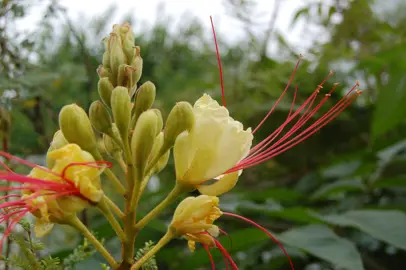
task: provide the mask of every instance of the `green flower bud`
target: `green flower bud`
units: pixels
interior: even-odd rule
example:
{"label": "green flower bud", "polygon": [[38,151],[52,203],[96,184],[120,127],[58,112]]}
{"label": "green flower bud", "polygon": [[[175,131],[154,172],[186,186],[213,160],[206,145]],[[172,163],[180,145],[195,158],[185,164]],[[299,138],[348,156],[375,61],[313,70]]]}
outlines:
{"label": "green flower bud", "polygon": [[99,65],[98,69],[97,67],[97,72],[99,76],[99,78],[103,78],[107,77],[108,78],[112,78],[112,74],[110,69],[103,66],[104,65]]}
{"label": "green flower bud", "polygon": [[[154,145],[148,160],[149,164],[156,156],[161,154],[161,149],[164,143],[164,133],[160,132],[155,139]],[[161,156],[153,167],[152,169],[152,173],[157,173],[161,171],[167,164],[169,159],[170,154],[170,150],[168,150],[162,155]]]}
{"label": "green flower bud", "polygon": [[110,68],[110,53],[107,51],[103,54],[103,58],[102,63],[104,68]]}
{"label": "green flower bud", "polygon": [[133,155],[133,161],[137,168],[144,170],[145,166],[147,162],[153,147],[157,132],[156,131],[158,118],[156,113],[150,110],[141,114],[137,123],[135,127],[131,142],[131,148]]}
{"label": "green flower bud", "polygon": [[163,125],[163,120],[162,115],[159,109],[152,109],[152,111],[156,113],[158,118],[157,121],[157,135],[162,131]]}
{"label": "green flower bud", "polygon": [[110,50],[110,64],[111,70],[113,77],[117,78],[119,66],[123,64],[126,64],[126,57],[122,49],[121,40],[120,36],[114,33],[111,33],[109,42],[111,43],[109,44]]}
{"label": "green flower bud", "polygon": [[59,122],[60,128],[67,141],[70,143],[74,143],[80,146],[84,150],[93,154],[96,148],[97,149],[96,139],[89,119],[85,111],[80,107],[75,104],[70,104],[72,105],[67,105],[62,108],[59,115]]}
{"label": "green flower bud", "polygon": [[120,65],[118,73],[117,84],[119,86],[124,86],[129,88],[131,87],[130,82],[131,79],[132,81],[132,73],[135,72],[135,68],[131,66],[124,64],[122,65]]}
{"label": "green flower bud", "polygon": [[105,134],[112,135],[112,120],[105,106],[99,101],[94,101],[91,105],[89,109],[89,115],[90,121],[95,129],[100,132]]}
{"label": "green flower bud", "polygon": [[125,56],[126,54],[127,62],[128,64],[132,63],[133,60],[136,54],[136,50],[134,45],[135,44],[130,41],[131,40],[125,39],[123,41],[123,49]]}
{"label": "green flower bud", "polygon": [[141,77],[142,73],[143,64],[143,60],[140,55],[140,47],[136,46],[135,49],[135,56],[132,62],[131,63],[131,67],[132,65],[135,69],[135,71],[133,74],[132,82],[134,87]]}
{"label": "green flower bud", "polygon": [[164,133],[164,143],[166,148],[170,148],[173,146],[176,139],[178,135],[184,131],[192,129],[195,121],[192,106],[187,102],[178,102],[173,108],[169,114],[166,123]]}
{"label": "green flower bud", "polygon": [[156,90],[155,86],[152,82],[148,81],[147,81],[137,89],[137,93],[135,99],[135,109],[134,113],[135,121],[137,121],[138,117],[145,111],[151,108],[151,107],[155,100],[156,94]]}
{"label": "green flower bud", "polygon": [[128,94],[128,89],[122,86],[118,86],[113,90],[111,98],[111,106],[115,122],[118,129],[120,133],[122,140],[127,140],[131,115],[131,109],[132,107],[129,95]]}
{"label": "green flower bud", "polygon": [[100,97],[105,104],[109,107],[111,107],[111,97],[114,87],[108,78],[100,78],[98,84],[98,90]]}
{"label": "green flower bud", "polygon": [[104,133],[103,138],[104,146],[107,153],[108,154],[112,157],[114,158],[116,155],[121,154],[122,150],[120,146],[109,136],[105,134]]}

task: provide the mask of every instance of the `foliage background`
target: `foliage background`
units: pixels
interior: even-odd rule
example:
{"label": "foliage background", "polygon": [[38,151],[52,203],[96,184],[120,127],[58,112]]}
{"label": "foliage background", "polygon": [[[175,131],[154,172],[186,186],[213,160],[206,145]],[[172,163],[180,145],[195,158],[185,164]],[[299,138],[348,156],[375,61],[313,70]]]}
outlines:
{"label": "foliage background", "polygon": [[[224,3],[232,16],[240,20],[246,32],[245,37],[237,43],[229,44],[223,36],[218,36],[222,57],[228,107],[232,116],[248,126],[255,126],[272,106],[284,88],[300,54],[306,56],[287,96],[257,135],[256,142],[264,138],[283,122],[289,111],[295,84],[300,86],[296,104],[302,103],[333,68],[336,72],[324,89],[329,89],[336,80],[342,83],[339,89],[332,97],[330,105],[337,101],[358,79],[365,93],[333,122],[305,142],[264,164],[245,171],[233,192],[222,197],[222,208],[245,215],[270,229],[284,243],[293,259],[296,269],[349,269],[392,270],[403,269],[406,246],[406,142],[405,138],[406,92],[406,15],[403,11],[406,7],[403,1],[373,1],[361,0],[307,1],[291,23],[304,20],[306,34],[326,37],[315,41],[307,51],[299,51],[287,43],[285,37],[275,29],[271,17],[268,30],[261,35],[255,34],[257,10],[254,0],[229,0]],[[114,22],[104,19],[115,10],[110,8],[95,18],[85,18],[79,22],[72,21],[57,1],[44,1],[49,6],[40,25],[31,33],[20,33],[12,27],[35,5],[35,1],[10,1],[2,0],[0,14],[0,80],[1,102],[12,114],[11,153],[40,162],[57,127],[58,112],[63,105],[75,102],[86,109],[97,96],[97,75],[95,71],[101,60],[102,47],[100,41]],[[156,84],[158,93],[157,107],[166,115],[177,100],[193,102],[205,91],[220,100],[218,69],[212,39],[204,35],[203,25],[193,18],[187,18],[175,33],[169,31],[170,17],[159,13],[159,19],[152,28],[139,29],[135,23],[136,43],[141,46],[144,68],[141,83],[150,80]],[[227,237],[221,238],[241,269],[290,269],[286,259],[276,245],[260,232],[225,216],[219,223],[231,236],[233,246],[229,246]],[[209,269],[209,260],[202,249],[192,254],[187,251],[185,241],[174,241],[157,256],[159,269]],[[81,240],[75,232],[60,227],[44,240],[47,248],[38,255],[66,258]],[[155,179],[143,199],[142,206],[144,213],[165,196],[174,182],[173,164]],[[97,213],[86,212],[89,226],[106,240],[107,247],[118,256],[121,248],[111,229]],[[158,241],[173,210],[169,209],[144,232],[137,244],[141,248],[147,240]],[[103,260],[96,254],[76,265],[76,269],[97,268]],[[219,252],[213,252],[220,270],[225,267]],[[274,44],[277,53],[271,56],[266,49],[269,43]],[[275,0],[275,5],[283,5],[283,1]],[[131,22],[134,18],[122,18]]]}

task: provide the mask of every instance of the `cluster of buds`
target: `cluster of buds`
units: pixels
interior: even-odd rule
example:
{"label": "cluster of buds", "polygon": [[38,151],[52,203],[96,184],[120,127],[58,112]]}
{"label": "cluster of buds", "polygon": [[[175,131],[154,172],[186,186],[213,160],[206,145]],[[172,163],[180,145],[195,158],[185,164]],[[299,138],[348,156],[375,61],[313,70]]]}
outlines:
{"label": "cluster of buds", "polygon": [[[255,129],[245,128],[242,123],[232,118],[225,105],[223,88],[223,106],[205,94],[192,105],[184,101],[176,103],[164,122],[161,112],[153,107],[156,95],[156,86],[150,81],[137,86],[142,73],[142,60],[139,47],[134,45],[134,36],[128,23],[113,26],[113,30],[109,37],[104,39],[105,51],[102,64],[97,71],[100,77],[98,87],[100,99],[91,104],[88,114],[76,104],[67,105],[61,109],[59,117],[60,130],[56,132],[47,154],[47,168],[40,167],[2,152],[3,156],[33,167],[32,172],[27,176],[15,174],[3,164],[8,171],[0,175],[1,180],[23,184],[19,187],[11,186],[6,191],[19,191],[21,194],[10,194],[0,199],[6,200],[11,196],[18,199],[0,204],[0,221],[11,221],[5,237],[20,218],[30,212],[37,218],[36,231],[39,237],[49,232],[54,223],[68,224],[79,230],[101,253],[114,269],[140,269],[145,262],[176,236],[188,240],[189,248],[194,252],[196,243],[201,243],[208,253],[214,270],[214,264],[209,249],[217,247],[234,270],[239,268],[216,238],[222,230],[213,223],[223,215],[239,218],[262,230],[280,246],[286,254],[293,270],[293,264],[280,243],[264,228],[250,220],[235,214],[222,212],[219,207],[219,196],[231,190],[236,184],[243,170],[269,160],[306,139],[331,121],[357,98],[361,92],[356,89],[358,83],[335,105],[315,121],[315,113],[325,104],[337,85],[332,88],[319,102],[315,102],[325,81],[323,81],[303,104],[294,110],[294,100],[290,113],[282,125],[261,142],[253,146],[254,135],[273,111],[287,91],[296,71],[296,67],[288,84],[281,96]],[[203,195],[185,198],[178,206],[166,233],[157,245],[136,262],[134,262],[134,241],[139,232],[166,207],[188,192],[197,190]],[[140,220],[136,220],[136,212],[139,200],[151,176],[166,168],[172,148],[176,177],[175,186],[165,199]],[[118,262],[76,217],[76,213],[90,206],[97,206],[116,232],[122,244],[122,258]],[[125,199],[124,211],[104,194],[100,178],[103,172]],[[109,168],[111,164],[105,161],[96,137],[103,136],[104,151],[119,164],[126,177],[126,181],[121,181]],[[124,227],[115,219],[122,218]]]}

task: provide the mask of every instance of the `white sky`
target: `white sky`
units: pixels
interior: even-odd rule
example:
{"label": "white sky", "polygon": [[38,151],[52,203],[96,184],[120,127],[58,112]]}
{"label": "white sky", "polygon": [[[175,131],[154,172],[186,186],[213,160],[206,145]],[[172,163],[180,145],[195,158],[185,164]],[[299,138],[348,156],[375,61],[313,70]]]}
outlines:
{"label": "white sky", "polygon": [[[164,5],[165,13],[173,18],[176,23],[182,23],[182,19],[185,15],[197,17],[206,27],[207,34],[211,35],[209,15],[212,15],[214,20],[217,34],[226,37],[230,42],[234,42],[244,37],[244,32],[241,23],[229,16],[225,7],[223,0],[150,0],[146,1],[132,0],[59,0],[62,6],[66,7],[70,18],[75,22],[77,22],[84,18],[88,19],[94,16],[102,13],[110,6],[115,4],[118,8],[113,22],[121,22],[124,15],[131,14],[137,22],[141,21],[150,25],[156,20],[157,10],[162,2]],[[314,38],[308,35],[305,37],[303,29],[303,23],[299,23],[298,26],[292,29],[289,26],[294,15],[297,10],[308,2],[308,0],[282,0],[282,2],[276,23],[276,29],[282,32],[286,40],[300,52],[304,52]],[[255,19],[258,26],[255,30],[258,35],[262,35],[266,28],[274,7],[274,0],[256,0],[258,16]],[[30,29],[40,19],[38,10],[33,9],[31,16],[23,21],[25,22],[17,27]],[[136,27],[142,25],[137,23]]]}

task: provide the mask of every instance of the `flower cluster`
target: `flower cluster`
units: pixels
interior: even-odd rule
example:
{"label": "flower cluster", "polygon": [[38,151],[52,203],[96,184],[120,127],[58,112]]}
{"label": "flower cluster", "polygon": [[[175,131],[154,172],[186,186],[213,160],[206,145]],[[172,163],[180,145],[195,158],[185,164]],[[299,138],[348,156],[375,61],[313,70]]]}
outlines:
{"label": "flower cluster", "polygon": [[[205,94],[192,105],[184,101],[176,103],[164,122],[160,110],[152,108],[157,92],[152,81],[137,85],[142,73],[142,60],[139,47],[134,45],[134,36],[128,23],[114,25],[112,33],[104,40],[105,48],[102,64],[97,71],[100,77],[98,87],[100,99],[92,103],[88,114],[76,104],[67,105],[61,109],[59,117],[60,130],[56,132],[46,156],[47,168],[33,164],[4,152],[0,153],[3,157],[33,167],[28,176],[15,173],[2,163],[5,170],[0,175],[0,180],[14,184],[3,187],[3,191],[14,192],[0,198],[4,202],[0,204],[0,221],[9,224],[2,241],[24,215],[30,213],[36,218],[35,229],[37,236],[43,236],[51,230],[54,224],[66,224],[74,227],[90,241],[114,269],[138,269],[174,238],[186,238],[190,250],[194,252],[196,243],[200,243],[208,252],[213,270],[215,266],[209,248],[219,248],[226,261],[226,265],[238,269],[230,255],[216,238],[221,233],[227,234],[214,223],[224,215],[240,219],[260,229],[279,245],[286,255],[292,268],[293,264],[282,245],[264,228],[253,221],[238,215],[220,211],[218,196],[230,191],[236,184],[243,170],[267,161],[303,141],[331,121],[357,98],[361,92],[354,87],[337,103],[323,115],[317,118],[316,113],[328,100],[336,85],[316,103],[316,99],[329,76],[322,82],[302,105],[294,109],[294,102],[287,118],[276,130],[262,141],[253,146],[255,133],[272,113],[287,91],[297,69],[297,65],[287,86],[278,100],[258,126],[252,130],[231,117],[225,103],[223,87],[223,106]],[[195,197],[187,197],[177,206],[167,232],[158,243],[135,262],[134,257],[134,244],[140,231],[165,208],[189,192],[197,189],[202,195]],[[140,220],[136,219],[140,198],[151,176],[160,172],[167,165],[172,149],[174,158],[176,181],[173,189],[166,198]],[[121,260],[114,258],[75,215],[87,207],[97,207],[110,223],[122,243]],[[123,210],[105,195],[100,178],[101,174],[105,175],[124,198]],[[118,178],[109,168],[110,164],[101,153],[106,153],[119,165],[125,176],[125,181]],[[103,137],[104,146],[101,152],[98,136]]]}

